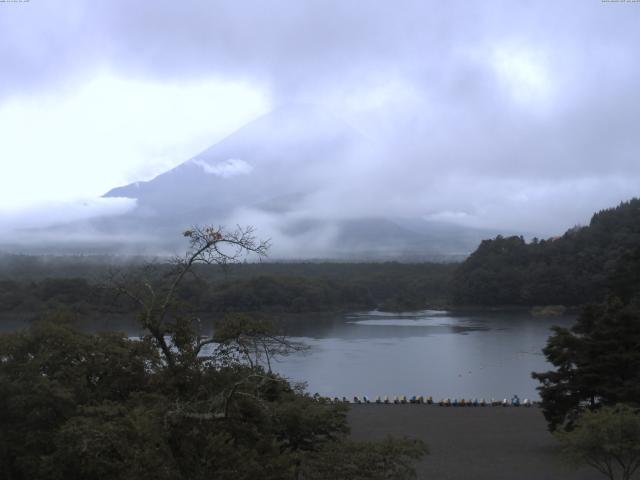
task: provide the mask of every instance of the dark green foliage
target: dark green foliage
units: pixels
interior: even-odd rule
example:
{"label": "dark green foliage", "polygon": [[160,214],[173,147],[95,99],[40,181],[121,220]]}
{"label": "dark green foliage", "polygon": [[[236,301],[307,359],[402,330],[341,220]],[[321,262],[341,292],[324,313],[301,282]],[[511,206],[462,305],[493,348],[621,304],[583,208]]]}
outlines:
{"label": "dark green foliage", "polygon": [[55,452],[56,437],[60,428],[70,419],[76,416],[82,406],[103,402],[123,402],[134,392],[144,392],[149,386],[148,370],[157,362],[157,354],[144,342],[131,342],[116,334],[83,335],[59,321],[34,324],[32,331],[0,336],[0,409],[2,468],[6,478],[41,478],[47,468],[47,462]]}
{"label": "dark green foliage", "polygon": [[294,264],[267,263],[237,265],[226,278],[209,275],[211,271],[201,268],[196,269],[198,276],[208,280],[209,288],[200,295],[199,308],[206,311],[227,312],[252,311],[297,313],[338,311],[382,307],[392,310],[417,309],[436,304],[443,304],[449,302],[450,281],[455,265],[430,263],[418,264],[385,263],[375,264],[299,263]]}
{"label": "dark green foliage", "polygon": [[[382,444],[362,444],[347,441],[346,406],[329,404],[325,399],[311,397],[257,366],[247,367],[224,359],[224,349],[216,359],[208,358],[168,368],[150,341],[131,341],[117,334],[90,335],[78,332],[66,319],[58,318],[53,321],[38,322],[28,332],[0,335],[0,476],[10,480],[33,479],[235,479],[296,479],[304,471],[311,478],[366,478],[349,476],[354,462],[362,472],[375,472],[374,478],[412,478],[411,460],[421,457],[422,447],[412,442],[389,440]],[[246,336],[266,333],[256,327],[245,331]]]}
{"label": "dark green foliage", "polygon": [[[296,479],[302,471],[314,473],[311,478],[355,478],[338,474],[349,470],[352,461],[364,465],[365,459],[384,459],[386,472],[397,472],[381,478],[409,478],[412,470],[409,460],[419,458],[421,450],[411,442],[390,440],[381,444],[360,444],[347,441],[346,406],[329,404],[325,399],[311,397],[258,366],[248,367],[242,363],[225,361],[223,353],[169,368],[149,341],[132,341],[117,334],[91,335],[78,332],[66,320],[36,323],[29,331],[0,335],[0,477],[11,480],[64,479],[241,479]],[[331,473],[315,469],[321,465],[331,465]],[[368,471],[377,472],[379,467],[368,465]],[[354,459],[344,452],[354,452]]]}
{"label": "dark green foliage", "polygon": [[275,277],[259,276],[254,278],[229,282],[214,286],[215,291],[208,298],[209,309],[215,311],[284,311],[296,313],[328,311],[355,308],[371,307],[375,304],[366,288],[356,285],[352,285],[328,279],[309,279],[290,277]]}
{"label": "dark green foliage", "polygon": [[603,300],[607,294],[613,293],[628,300],[640,287],[640,199],[633,199],[615,208],[604,210],[593,215],[589,226],[570,229],[562,237],[526,243],[522,237],[498,237],[493,240],[484,240],[478,248],[455,272],[453,283],[453,303],[464,305],[580,305]]}
{"label": "dark green foliage", "polygon": [[[197,275],[186,277],[177,290],[177,300],[182,301],[182,310],[201,317],[232,312],[261,312],[265,314],[327,312],[380,308],[387,310],[410,310],[448,303],[450,277],[455,266],[450,264],[301,264],[255,264],[237,265],[225,276],[215,272],[212,266],[200,265],[194,269]],[[124,296],[116,296],[101,283],[85,278],[68,278],[63,276],[40,279],[27,259],[25,269],[34,275],[35,281],[25,279],[26,272],[18,276],[24,280],[0,280],[0,320],[36,317],[43,312],[54,312],[62,309],[74,313],[88,324],[108,326],[107,318],[130,316],[136,304]],[[158,263],[153,271],[154,278],[162,280],[168,271],[168,265]],[[108,271],[107,265],[92,264],[92,271],[96,278],[105,277]],[[19,266],[14,264],[13,270],[19,270]]]}
{"label": "dark green foliage", "polygon": [[610,288],[613,292],[625,302],[630,301],[640,290],[640,245],[636,248],[628,251],[621,256],[620,260],[617,264],[613,273],[609,278]]}
{"label": "dark green foliage", "polygon": [[586,411],[578,419],[574,430],[555,433],[562,444],[563,456],[572,464],[579,465],[586,464],[596,469],[611,480],[618,478],[625,480],[630,480],[640,466],[640,413],[637,409],[622,404],[610,407],[604,407],[596,411]]}
{"label": "dark green foliage", "polygon": [[610,299],[606,304],[586,307],[574,326],[570,329],[556,327],[543,352],[549,362],[555,366],[557,370],[541,373],[533,373],[533,377],[541,382],[539,389],[544,413],[551,430],[561,427],[571,428],[577,417],[584,409],[619,403],[638,403],[640,399],[640,302],[636,300],[626,305],[617,299]]}

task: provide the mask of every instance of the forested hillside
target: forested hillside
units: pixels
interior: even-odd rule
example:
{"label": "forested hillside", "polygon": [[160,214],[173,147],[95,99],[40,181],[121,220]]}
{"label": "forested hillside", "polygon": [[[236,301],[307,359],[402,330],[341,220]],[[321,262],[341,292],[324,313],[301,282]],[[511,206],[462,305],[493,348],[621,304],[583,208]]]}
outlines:
{"label": "forested hillside", "polygon": [[544,240],[534,239],[528,243],[521,237],[501,237],[483,241],[478,248],[455,272],[453,283],[453,302],[460,305],[549,305],[553,304],[578,305],[602,300],[607,294],[612,293],[624,298],[631,296],[640,287],[640,199],[635,198],[614,208],[603,210],[594,214],[588,226],[571,228],[563,236]]}
{"label": "forested hillside", "polygon": [[[449,302],[449,284],[455,264],[424,263],[420,264],[391,263],[369,264],[325,263],[262,263],[233,265],[225,272],[212,266],[200,265],[194,269],[195,274],[184,280],[177,292],[178,299],[186,304],[192,312],[200,314],[239,312],[288,313],[330,312],[379,308],[387,310],[403,310],[422,309],[429,305],[442,305]],[[69,257],[47,259],[25,256],[9,256],[4,258],[4,268],[0,269],[0,320],[7,318],[33,319],[45,312],[68,311],[81,315],[84,319],[103,318],[105,314],[123,315],[131,311],[132,306],[127,298],[116,297],[108,285],[108,277],[115,272],[125,275],[132,274],[141,268],[147,268],[150,278],[162,278],[171,269],[168,263],[158,263],[145,267],[142,258],[130,264],[107,262],[105,258]]]}

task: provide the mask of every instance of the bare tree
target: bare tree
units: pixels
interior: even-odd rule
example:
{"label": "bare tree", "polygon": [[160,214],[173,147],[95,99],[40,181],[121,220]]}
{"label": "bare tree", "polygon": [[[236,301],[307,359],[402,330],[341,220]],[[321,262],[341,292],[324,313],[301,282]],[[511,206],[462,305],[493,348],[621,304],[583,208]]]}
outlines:
{"label": "bare tree", "polygon": [[202,226],[194,226],[183,232],[183,236],[190,242],[186,254],[173,258],[168,272],[155,264],[148,264],[133,272],[119,272],[110,274],[109,283],[120,294],[128,298],[138,306],[141,325],[149,334],[159,349],[168,367],[172,368],[181,363],[194,361],[206,345],[213,343],[214,339],[193,328],[193,318],[184,319],[176,308],[176,295],[180,285],[188,274],[193,274],[193,267],[198,264],[219,265],[223,267],[241,260],[252,254],[260,259],[266,256],[269,245],[269,241],[259,241],[255,238],[253,227],[238,227],[230,232],[222,227]]}
{"label": "bare tree", "polygon": [[214,356],[223,361],[227,359],[232,362],[239,362],[248,365],[252,370],[264,366],[270,374],[272,370],[272,360],[278,356],[284,356],[294,352],[299,352],[307,349],[307,346],[299,342],[294,342],[276,328],[274,324],[269,321],[253,319],[246,315],[234,315],[227,318],[217,326],[213,341],[218,344]]}

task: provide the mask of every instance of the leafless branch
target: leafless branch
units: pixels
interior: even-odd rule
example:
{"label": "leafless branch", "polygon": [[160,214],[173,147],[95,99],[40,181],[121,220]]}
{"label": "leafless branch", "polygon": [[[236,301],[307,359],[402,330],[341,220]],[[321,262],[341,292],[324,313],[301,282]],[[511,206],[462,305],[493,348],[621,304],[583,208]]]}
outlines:
{"label": "leafless branch", "polygon": [[[238,227],[232,231],[227,231],[222,227],[202,226],[194,226],[184,232],[183,236],[189,240],[189,247],[185,255],[174,259],[173,268],[164,281],[158,273],[156,264],[149,263],[138,270],[135,275],[120,273],[110,275],[109,282],[118,294],[124,295],[136,304],[140,310],[142,325],[151,335],[160,348],[168,366],[173,367],[179,358],[165,338],[172,329],[165,323],[174,303],[178,287],[195,264],[215,264],[224,266],[236,262],[250,254],[254,254],[260,259],[265,256],[269,247],[269,241],[257,241],[252,227]],[[204,346],[215,342],[211,339],[202,339],[198,332],[195,336],[193,348],[195,355],[190,355],[192,361],[196,358]]]}

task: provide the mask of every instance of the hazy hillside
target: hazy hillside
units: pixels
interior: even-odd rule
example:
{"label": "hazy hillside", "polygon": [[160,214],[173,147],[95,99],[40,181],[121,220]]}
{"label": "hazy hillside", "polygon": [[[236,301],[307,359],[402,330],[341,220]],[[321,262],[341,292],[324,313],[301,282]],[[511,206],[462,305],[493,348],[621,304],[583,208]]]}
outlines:
{"label": "hazy hillside", "polygon": [[483,241],[476,251],[457,269],[454,281],[454,301],[459,304],[492,305],[505,305],[509,304],[530,305],[560,304],[575,305],[599,301],[609,293],[624,297],[631,295],[640,285],[640,199],[635,198],[616,207],[595,213],[588,226],[571,228],[563,236],[526,243],[522,237],[505,237],[499,236],[492,240]]}

